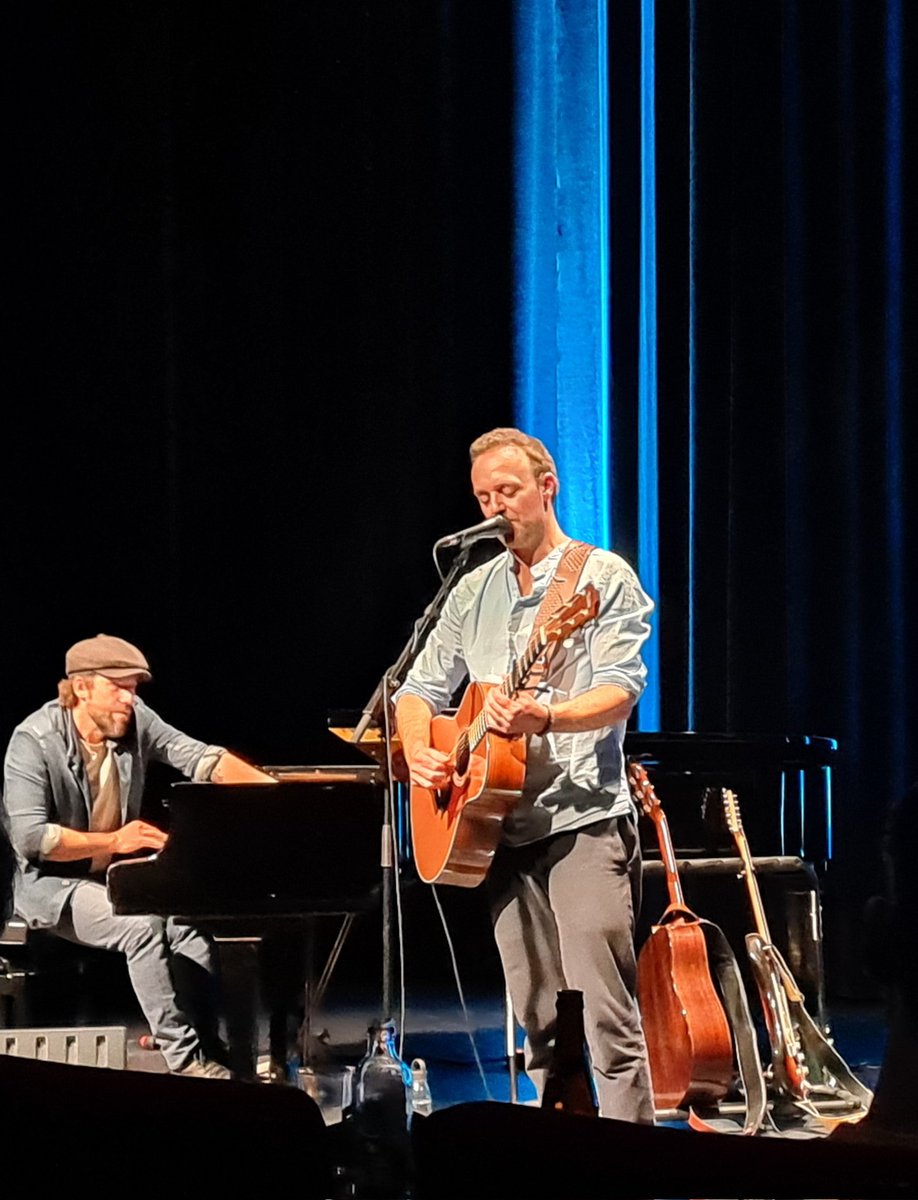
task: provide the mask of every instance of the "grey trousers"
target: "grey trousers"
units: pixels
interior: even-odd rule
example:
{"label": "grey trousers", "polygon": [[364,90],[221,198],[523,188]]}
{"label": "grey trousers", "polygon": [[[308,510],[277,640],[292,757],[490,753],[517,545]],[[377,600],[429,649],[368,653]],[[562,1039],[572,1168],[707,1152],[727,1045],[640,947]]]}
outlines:
{"label": "grey trousers", "polygon": [[595,823],[569,834],[560,834],[521,847],[500,847],[488,876],[492,922],[515,1014],[526,1035],[526,1069],[541,1094],[553,1047],[558,990],[579,989],[584,995],[585,1028],[602,1116],[653,1124],[653,1100],[642,1026],[635,998],[636,970],[633,927],[640,902],[641,878],[640,847],[633,820],[624,816]]}
{"label": "grey trousers", "polygon": [[77,943],[123,953],[126,957],[129,975],[137,1000],[170,1070],[180,1069],[198,1056],[214,1057],[212,1045],[204,1046],[195,1023],[196,1018],[205,1040],[216,1038],[216,954],[210,939],[192,927],[155,915],[128,916],[114,915],[105,886],[92,880],[85,880],[73,891],[70,903],[54,933]]}

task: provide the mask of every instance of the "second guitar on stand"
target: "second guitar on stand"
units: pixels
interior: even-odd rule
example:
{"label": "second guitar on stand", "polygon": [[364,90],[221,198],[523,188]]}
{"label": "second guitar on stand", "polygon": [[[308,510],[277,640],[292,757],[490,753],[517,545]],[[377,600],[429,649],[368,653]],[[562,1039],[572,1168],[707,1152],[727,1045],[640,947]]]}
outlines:
{"label": "second guitar on stand", "polygon": [[638,961],[637,988],[650,1064],[655,1106],[659,1109],[679,1108],[694,1104],[715,1104],[726,1096],[734,1077],[734,1053],[730,1027],[712,977],[701,920],[685,903],[666,817],[643,765],[631,761],[628,770],[630,787],[644,814],[654,822],[665,867],[669,904],[642,947]]}

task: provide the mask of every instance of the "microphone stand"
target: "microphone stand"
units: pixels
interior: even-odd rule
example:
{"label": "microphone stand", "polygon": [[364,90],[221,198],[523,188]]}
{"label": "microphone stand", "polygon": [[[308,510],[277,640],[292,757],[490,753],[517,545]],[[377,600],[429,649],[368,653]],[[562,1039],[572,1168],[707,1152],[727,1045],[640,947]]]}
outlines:
{"label": "microphone stand", "polygon": [[391,1020],[393,1015],[393,977],[394,873],[397,867],[393,850],[393,830],[395,826],[395,784],[391,770],[392,752],[389,715],[386,710],[390,696],[401,684],[440,615],[448,595],[468,566],[472,541],[461,546],[433,599],[416,622],[411,636],[394,663],[382,676],[351,735],[351,743],[359,743],[370,725],[375,723],[383,732],[386,768],[386,798],[382,831],[382,851],[381,855],[383,956],[382,997],[383,1020]]}

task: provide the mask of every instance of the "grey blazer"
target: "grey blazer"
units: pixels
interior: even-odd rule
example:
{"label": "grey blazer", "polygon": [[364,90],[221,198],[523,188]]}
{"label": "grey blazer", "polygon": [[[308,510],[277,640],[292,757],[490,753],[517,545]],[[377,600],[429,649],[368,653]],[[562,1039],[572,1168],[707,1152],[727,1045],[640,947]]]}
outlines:
{"label": "grey blazer", "polygon": [[[91,799],[72,715],[53,700],[25,719],[13,732],[4,763],[4,803],[8,827],[17,858],[15,909],[31,927],[51,927],[57,924],[73,889],[89,873],[90,859],[68,862],[44,861],[39,850],[48,824],[54,824],[82,831],[89,831]],[[123,823],[139,818],[148,762],[156,761],[167,763],[191,779],[199,763],[221,749],[191,738],[163,721],[154,711],[137,698],[131,731],[123,739],[111,743],[120,782]]]}

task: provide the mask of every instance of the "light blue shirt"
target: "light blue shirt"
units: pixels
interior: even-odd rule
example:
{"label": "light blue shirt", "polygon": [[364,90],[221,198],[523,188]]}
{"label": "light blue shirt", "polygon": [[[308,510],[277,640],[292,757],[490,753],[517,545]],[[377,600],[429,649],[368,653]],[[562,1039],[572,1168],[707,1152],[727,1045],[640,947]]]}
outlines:
{"label": "light blue shirt", "polygon": [[[409,693],[422,697],[436,713],[450,706],[463,680],[499,683],[525,649],[539,608],[565,547],[560,545],[532,568],[533,588],[528,597],[520,594],[512,557],[508,551],[462,577],[449,595],[439,620],[394,699]],[[622,750],[626,723],[621,721],[601,729],[575,733],[550,731],[545,737],[530,737],[523,798],[504,823],[503,840],[510,844],[522,844],[633,811]],[[630,566],[615,553],[595,549],[585,563],[577,588],[593,582],[600,594],[599,616],[556,647],[548,673],[537,685],[535,693],[541,703],[558,703],[602,685],[614,684],[638,697],[644,688],[646,672],[639,650],[651,631],[648,618],[654,607]]]}

